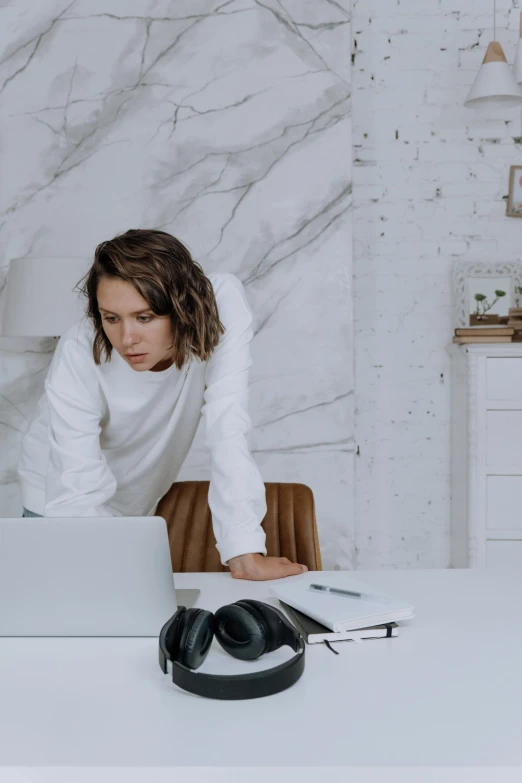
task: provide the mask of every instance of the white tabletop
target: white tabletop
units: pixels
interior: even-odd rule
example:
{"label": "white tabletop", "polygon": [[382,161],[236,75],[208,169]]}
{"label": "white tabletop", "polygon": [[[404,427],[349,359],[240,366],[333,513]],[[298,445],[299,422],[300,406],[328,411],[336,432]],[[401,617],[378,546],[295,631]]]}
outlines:
{"label": "white tabletop", "polygon": [[[520,619],[522,576],[514,571],[472,570],[355,572],[355,577],[415,605],[416,618],[401,625],[398,638],[336,643],[337,656],[324,645],[307,645],[304,676],[288,690],[270,697],[241,701],[220,701],[201,698],[180,690],[159,669],[156,639],[0,639],[0,765],[242,766],[409,765],[520,765],[522,761],[522,626]],[[267,589],[274,583],[233,580],[229,574],[176,574],[175,587],[199,587],[203,591],[196,605],[211,610],[238,599],[252,597],[278,605]],[[229,656],[215,642],[200,671],[238,673],[275,665],[293,654],[288,647],[252,662],[241,662]],[[343,572],[321,572],[321,577],[343,581]]]}

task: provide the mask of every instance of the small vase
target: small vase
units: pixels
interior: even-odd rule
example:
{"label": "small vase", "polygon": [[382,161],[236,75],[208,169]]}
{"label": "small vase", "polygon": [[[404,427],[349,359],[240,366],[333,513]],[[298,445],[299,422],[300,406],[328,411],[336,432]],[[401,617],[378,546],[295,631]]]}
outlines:
{"label": "small vase", "polygon": [[476,326],[497,325],[499,321],[499,314],[491,314],[487,313],[479,316],[475,314],[470,314],[470,326]]}

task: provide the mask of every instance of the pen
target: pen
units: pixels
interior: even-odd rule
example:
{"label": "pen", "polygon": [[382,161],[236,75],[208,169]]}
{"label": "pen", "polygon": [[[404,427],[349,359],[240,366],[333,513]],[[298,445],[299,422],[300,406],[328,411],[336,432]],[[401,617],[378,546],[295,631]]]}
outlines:
{"label": "pen", "polygon": [[366,593],[347,590],[313,583],[309,585],[309,590],[320,592],[356,598],[366,600],[382,603],[388,603],[386,598],[379,596],[374,596]]}

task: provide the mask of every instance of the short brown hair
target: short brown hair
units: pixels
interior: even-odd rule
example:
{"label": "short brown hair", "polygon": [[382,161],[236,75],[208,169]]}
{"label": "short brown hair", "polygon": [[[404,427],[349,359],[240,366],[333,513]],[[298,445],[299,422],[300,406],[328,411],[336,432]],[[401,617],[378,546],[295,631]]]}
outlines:
{"label": "short brown hair", "polygon": [[120,278],[131,283],[147,302],[156,315],[170,315],[174,340],[174,360],[177,368],[181,369],[191,353],[203,361],[209,358],[225,330],[220,320],[212,285],[200,266],[192,257],[189,251],[178,239],[161,230],[132,229],[96,246],[93,263],[88,273],[78,284],[80,292],[88,299],[86,314],[94,326],[93,358],[96,364],[101,364],[101,353],[105,352],[106,362],[111,360],[112,346],[103,329],[97,299],[98,281],[103,277]]}

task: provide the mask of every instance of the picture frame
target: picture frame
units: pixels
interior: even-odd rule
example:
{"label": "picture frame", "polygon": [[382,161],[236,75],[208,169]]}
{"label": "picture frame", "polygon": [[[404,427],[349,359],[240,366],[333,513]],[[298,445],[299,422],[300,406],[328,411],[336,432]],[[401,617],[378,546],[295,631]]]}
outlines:
{"label": "picture frame", "polygon": [[509,189],[506,213],[507,217],[522,217],[522,165],[511,165],[510,170]]}
{"label": "picture frame", "polygon": [[516,293],[516,288],[522,287],[522,264],[518,262],[483,262],[458,260],[453,265],[453,279],[455,314],[454,319],[456,328],[469,327],[471,314],[475,305],[474,295],[479,292],[487,296],[493,295],[496,288],[504,289],[506,295],[502,298],[492,312],[500,316],[507,315],[509,308],[517,306],[517,299],[522,307],[522,295]]}

